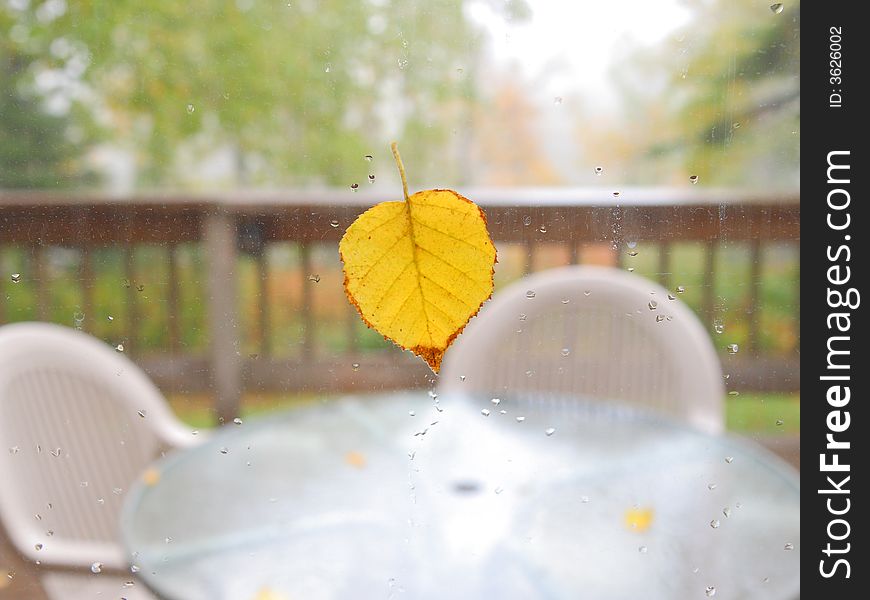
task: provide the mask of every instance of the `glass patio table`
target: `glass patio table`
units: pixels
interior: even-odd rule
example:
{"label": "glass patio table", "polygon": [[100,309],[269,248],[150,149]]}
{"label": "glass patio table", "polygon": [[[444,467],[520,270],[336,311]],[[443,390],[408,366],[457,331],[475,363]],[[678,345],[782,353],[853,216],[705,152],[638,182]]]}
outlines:
{"label": "glass patio table", "polygon": [[296,600],[392,598],[427,599],[495,599],[747,598],[794,599],[799,596],[799,485],[796,473],[772,454],[733,437],[708,435],[657,417],[610,405],[571,399],[452,397],[434,399],[421,391],[386,395],[348,397],[225,428],[198,447],[177,452],[156,463],[129,492],[122,516],[122,539],[141,580],[164,599]]}

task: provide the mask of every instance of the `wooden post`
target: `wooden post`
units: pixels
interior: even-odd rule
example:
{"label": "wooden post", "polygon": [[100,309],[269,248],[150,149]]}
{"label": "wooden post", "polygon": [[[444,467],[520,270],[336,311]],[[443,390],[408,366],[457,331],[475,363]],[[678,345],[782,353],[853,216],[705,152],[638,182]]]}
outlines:
{"label": "wooden post", "polygon": [[310,278],[311,272],[310,247],[304,242],[299,243],[300,259],[301,294],[302,308],[303,338],[302,357],[304,362],[313,359],[314,349],[314,333],[315,323],[312,312],[312,291]]}
{"label": "wooden post", "polygon": [[179,300],[178,277],[177,252],[178,245],[173,243],[168,246],[168,273],[169,277],[167,294],[168,312],[167,317],[169,350],[172,354],[176,353],[179,349],[180,336],[179,331]]}
{"label": "wooden post", "polygon": [[49,288],[49,275],[45,262],[46,248],[38,244],[33,247],[33,261],[34,277],[36,286],[37,316],[38,320],[45,322],[49,321],[51,317],[51,312],[49,306],[50,301]]}
{"label": "wooden post", "polygon": [[208,265],[208,308],[211,346],[210,351],[212,381],[216,412],[220,423],[230,423],[239,413],[242,385],[242,378],[237,316],[237,230],[234,216],[218,208],[206,216],[204,222],[204,240]]}
{"label": "wooden post", "polygon": [[79,283],[82,296],[82,311],[84,318],[81,324],[85,331],[91,329],[90,325],[95,322],[93,295],[93,286],[94,282],[91,247],[87,245],[81,245],[80,250]]}
{"label": "wooden post", "polygon": [[718,240],[709,240],[706,247],[703,276],[701,308],[701,312],[705,329],[709,330],[712,325],[715,305],[715,262],[718,245]]}
{"label": "wooden post", "polygon": [[759,310],[760,304],[759,300],[760,296],[762,256],[761,240],[757,238],[750,241],[750,277],[749,288],[750,292],[749,305],[748,336],[748,349],[751,355],[757,355],[759,348],[759,327],[760,317]]}
{"label": "wooden post", "polygon": [[269,299],[269,272],[267,254],[267,248],[265,247],[255,257],[259,281],[258,284],[258,329],[257,333],[258,337],[257,344],[258,350],[263,356],[267,356],[271,355],[271,321]]}

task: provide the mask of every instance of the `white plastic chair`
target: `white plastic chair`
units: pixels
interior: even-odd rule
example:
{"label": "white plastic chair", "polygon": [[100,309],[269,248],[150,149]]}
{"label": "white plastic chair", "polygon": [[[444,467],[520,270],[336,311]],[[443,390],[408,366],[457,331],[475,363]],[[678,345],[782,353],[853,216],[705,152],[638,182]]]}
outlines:
{"label": "white plastic chair", "polygon": [[576,394],[590,399],[612,401],[651,409],[688,422],[710,433],[724,430],[723,405],[725,393],[720,363],[707,333],[693,312],[682,301],[654,282],[620,270],[605,267],[571,266],[535,273],[496,293],[446,353],[438,384],[439,392],[478,392],[496,395],[529,392],[538,397]]}
{"label": "white plastic chair", "polygon": [[[0,519],[13,545],[26,558],[47,566],[88,567],[97,561],[107,569],[124,570],[130,562],[119,543],[119,515],[124,493],[145,467],[167,448],[191,445],[198,439],[174,417],[157,388],[129,358],[89,335],[61,326],[44,323],[17,323],[0,328]],[[83,593],[71,595],[73,573],[52,574],[43,580],[50,595],[53,587],[68,590],[56,598],[94,597],[97,577],[77,585]],[[101,575],[107,598],[141,594],[142,590],[113,590],[109,574]]]}

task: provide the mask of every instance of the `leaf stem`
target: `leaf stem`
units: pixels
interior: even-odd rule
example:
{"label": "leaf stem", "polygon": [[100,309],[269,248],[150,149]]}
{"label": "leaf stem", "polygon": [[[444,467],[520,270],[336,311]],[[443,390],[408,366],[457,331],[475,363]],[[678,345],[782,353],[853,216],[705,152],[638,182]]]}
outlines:
{"label": "leaf stem", "polygon": [[391,142],[391,150],[398,168],[402,183],[404,198],[407,203],[409,200],[409,196],[406,175],[402,160],[398,150],[397,142]]}

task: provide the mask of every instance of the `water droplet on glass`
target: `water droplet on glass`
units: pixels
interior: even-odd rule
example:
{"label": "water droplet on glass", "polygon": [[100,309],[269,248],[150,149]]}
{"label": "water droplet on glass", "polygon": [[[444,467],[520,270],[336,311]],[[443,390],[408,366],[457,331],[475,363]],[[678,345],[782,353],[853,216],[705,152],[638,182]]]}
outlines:
{"label": "water droplet on glass", "polygon": [[330,73],[332,68],[332,67],[331,63],[326,63],[324,66],[324,72],[326,73]]}
{"label": "water droplet on glass", "polygon": [[100,562],[94,562],[93,564],[92,562],[90,569],[92,573],[97,574],[101,573],[102,569],[102,563]]}
{"label": "water droplet on glass", "polygon": [[727,349],[728,353],[733,355],[738,353],[739,349],[739,345],[737,344],[728,344]]}
{"label": "water droplet on glass", "polygon": [[530,290],[526,292],[526,298],[531,299],[535,298],[536,294],[533,290]]}
{"label": "water droplet on glass", "polygon": [[715,529],[720,527],[720,521],[717,519],[715,519],[710,522],[710,527]]}
{"label": "water droplet on glass", "polygon": [[122,587],[127,588],[129,588],[134,587],[135,583],[135,582],[131,580],[123,583]]}
{"label": "water droplet on glass", "polygon": [[532,221],[532,220],[531,216],[527,215],[523,217],[523,223],[526,227],[527,226],[531,225]]}
{"label": "water droplet on glass", "polygon": [[626,244],[629,249],[633,249],[636,248],[638,242],[633,240],[631,241],[626,242]]}
{"label": "water droplet on glass", "polygon": [[709,597],[715,596],[716,592],[716,588],[713,586],[707,586],[705,589],[705,594]]}
{"label": "water droplet on glass", "polygon": [[634,272],[635,270],[635,268],[633,267],[628,267],[627,270],[629,272]]}
{"label": "water droplet on glass", "polygon": [[653,311],[657,309],[657,301],[655,300],[651,300],[648,302],[648,306],[649,310]]}
{"label": "water droplet on glass", "polygon": [[554,97],[554,104],[557,105],[561,105],[563,101],[563,99],[561,96],[558,96]]}
{"label": "water droplet on glass", "polygon": [[613,197],[618,197],[620,196],[620,192],[618,191],[613,191],[612,193]]}
{"label": "water droplet on glass", "polygon": [[339,225],[339,221],[336,219],[334,219],[330,221],[330,226],[334,228],[337,228]]}
{"label": "water droplet on glass", "polygon": [[107,318],[108,321],[111,322],[115,319],[114,318],[112,315],[108,315]]}
{"label": "water droplet on glass", "polygon": [[566,357],[568,357],[570,354],[570,349],[568,348],[563,348],[561,351],[561,356]]}
{"label": "water droplet on glass", "polygon": [[552,427],[545,429],[545,433],[548,437],[553,435],[555,433],[556,429]]}
{"label": "water droplet on glass", "polygon": [[782,426],[784,423],[785,422],[781,419],[777,419],[775,422],[776,425],[778,426]]}
{"label": "water droplet on glass", "polygon": [[634,257],[638,255],[638,252],[636,251],[631,251],[627,254],[631,257]]}
{"label": "water droplet on glass", "polygon": [[366,161],[370,162],[373,160],[373,156],[371,155],[365,155],[364,158]]}
{"label": "water droplet on glass", "polygon": [[358,183],[354,183],[350,185],[350,188],[355,191],[359,188],[359,184]]}
{"label": "water droplet on glass", "polygon": [[228,454],[228,448],[226,447],[221,447],[219,451],[220,451],[220,453],[225,455]]}
{"label": "water droplet on glass", "polygon": [[51,537],[54,535],[54,531],[50,529],[46,531],[46,535],[47,537]]}
{"label": "water droplet on glass", "polygon": [[145,288],[144,284],[140,284],[138,285],[137,286],[137,291],[142,292],[143,292]]}
{"label": "water droplet on glass", "polygon": [[237,425],[242,425],[243,423],[242,419],[238,417],[237,417],[233,419],[233,423]]}
{"label": "water droplet on glass", "polygon": [[712,490],[716,489],[717,485],[716,483],[709,483],[707,486],[708,490]]}
{"label": "water droplet on glass", "polygon": [[667,318],[663,315],[658,315],[655,317],[655,321],[658,323],[662,322]]}
{"label": "water droplet on glass", "polygon": [[603,172],[604,171],[603,167],[599,166],[596,166],[594,170],[595,174],[598,176],[600,176]]}
{"label": "water droplet on glass", "polygon": [[740,128],[741,124],[740,122],[734,122],[732,126],[735,129]]}
{"label": "water droplet on glass", "polygon": [[584,495],[580,497],[581,503],[588,503],[590,502],[590,498],[588,496]]}
{"label": "water droplet on glass", "polygon": [[731,509],[727,507],[724,507],[722,513],[723,511],[723,515],[727,518],[729,518],[731,514]]}
{"label": "water droplet on glass", "polygon": [[310,274],[308,278],[310,282],[317,283],[321,280],[319,274]]}
{"label": "water droplet on glass", "polygon": [[539,232],[543,234],[547,233],[547,229],[545,225],[541,225],[539,228]]}
{"label": "water droplet on glass", "polygon": [[12,273],[11,276],[11,281],[14,283],[19,283],[21,279],[21,277],[20,273]]}
{"label": "water droplet on glass", "polygon": [[770,6],[770,10],[775,14],[779,14],[783,11],[783,7],[784,8],[782,3],[775,3]]}
{"label": "water droplet on glass", "polygon": [[590,290],[586,290],[583,293],[586,297],[590,296],[591,292]]}
{"label": "water droplet on glass", "polygon": [[464,382],[466,380],[466,376],[464,375],[460,375],[459,378],[461,382]]}
{"label": "water droplet on glass", "polygon": [[638,552],[642,554],[646,554],[648,551],[648,550],[647,546],[643,545],[642,545],[638,548]]}
{"label": "water droplet on glass", "polygon": [[521,321],[525,321],[527,320],[527,316],[525,313],[521,313],[519,316],[519,320]]}
{"label": "water droplet on glass", "polygon": [[494,493],[498,495],[499,494],[501,494],[504,490],[504,488],[500,486],[496,486],[498,487],[494,488]]}
{"label": "water droplet on glass", "polygon": [[724,325],[721,321],[717,320],[715,321],[714,322],[714,331],[718,334],[722,334],[724,331]]}
{"label": "water droplet on glass", "polygon": [[352,367],[353,371],[359,371],[360,367],[360,364],[358,363],[352,363]]}
{"label": "water droplet on glass", "polygon": [[368,179],[370,183],[374,183],[375,179],[375,175],[373,174],[369,174],[368,177]]}
{"label": "water droplet on glass", "polygon": [[404,70],[408,65],[408,60],[404,58],[401,58],[397,60],[398,68]]}
{"label": "water droplet on glass", "polygon": [[480,411],[482,416],[487,417],[491,414],[490,410],[488,409],[483,409]]}
{"label": "water droplet on glass", "polygon": [[492,398],[490,402],[494,405],[499,405],[501,401],[500,398]]}
{"label": "water droplet on glass", "polygon": [[738,396],[740,395],[739,391],[729,391],[728,394],[730,396]]}
{"label": "water droplet on glass", "polygon": [[124,352],[124,345],[119,343],[120,344],[117,344],[115,348],[117,352]]}
{"label": "water droplet on glass", "polygon": [[12,454],[16,454],[20,452],[20,447],[16,445],[9,448],[9,453]]}
{"label": "water droplet on glass", "polygon": [[60,456],[62,451],[59,447],[54,450],[51,450],[50,453],[52,456],[56,457],[56,458]]}
{"label": "water droplet on glass", "polygon": [[132,573],[137,573],[140,571],[140,567],[134,564],[130,567],[131,574]]}
{"label": "water droplet on glass", "polygon": [[672,301],[676,299],[676,295],[675,297],[674,295],[669,293],[667,296],[668,300],[670,300]]}
{"label": "water droplet on glass", "polygon": [[725,458],[725,462],[729,464],[731,464],[732,463],[734,459],[733,456],[726,456]]}
{"label": "water droplet on glass", "polygon": [[42,543],[38,543],[34,545],[36,551],[41,551],[44,547]]}
{"label": "water droplet on glass", "polygon": [[194,105],[190,103],[188,105],[187,103],[186,109],[188,114],[193,114],[195,111],[196,110]]}
{"label": "water droplet on glass", "polygon": [[518,416],[516,417],[515,418],[516,422],[520,423],[524,422],[525,418],[525,416]]}
{"label": "water droplet on glass", "polygon": [[137,413],[141,418],[145,418],[146,416],[146,412],[143,408],[142,410],[138,410]]}
{"label": "water droplet on glass", "polygon": [[409,410],[408,414],[410,417],[414,417],[416,416],[416,412],[413,410]]}
{"label": "water droplet on glass", "polygon": [[699,179],[697,175],[692,175],[689,177],[689,181],[693,184],[697,184],[698,180]]}

